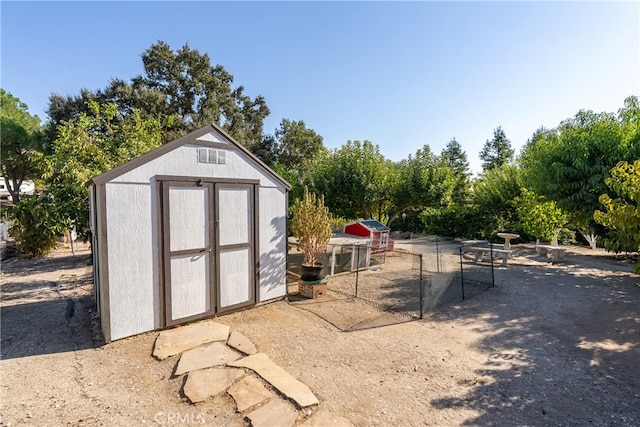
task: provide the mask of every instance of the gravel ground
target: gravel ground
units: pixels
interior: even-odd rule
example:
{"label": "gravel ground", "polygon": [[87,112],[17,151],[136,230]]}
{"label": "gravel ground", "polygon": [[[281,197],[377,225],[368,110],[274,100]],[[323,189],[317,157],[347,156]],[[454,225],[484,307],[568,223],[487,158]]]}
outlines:
{"label": "gravel ground", "polygon": [[[531,245],[516,245],[508,267],[496,268],[496,286],[461,303],[447,306],[429,318],[349,331],[336,319],[332,324],[297,302],[279,301],[217,318],[253,341],[262,352],[312,389],[321,403],[310,411],[299,411],[298,425],[321,410],[349,419],[355,426],[542,425],[640,425],[640,278],[632,274],[630,259],[580,247],[568,247],[567,261],[554,266],[536,256]],[[237,413],[231,396],[221,395],[194,406],[180,392],[183,379],[171,377],[177,356],[160,362],[150,356],[156,332],[104,344],[100,336],[91,289],[90,253],[83,247],[75,257],[63,247],[45,260],[12,259],[2,263],[1,296],[0,425],[59,426],[183,425],[246,426],[245,413]],[[372,316],[388,315],[369,303],[330,293],[323,308],[345,318],[359,312]]]}

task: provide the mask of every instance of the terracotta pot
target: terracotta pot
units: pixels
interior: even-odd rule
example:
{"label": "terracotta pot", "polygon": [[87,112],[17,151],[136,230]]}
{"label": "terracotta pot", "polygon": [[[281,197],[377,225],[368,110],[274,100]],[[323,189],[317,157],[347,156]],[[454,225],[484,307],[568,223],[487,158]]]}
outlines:
{"label": "terracotta pot", "polygon": [[301,280],[306,281],[316,281],[320,280],[324,278],[323,268],[323,264],[320,263],[312,266],[308,266],[303,264],[301,267]]}

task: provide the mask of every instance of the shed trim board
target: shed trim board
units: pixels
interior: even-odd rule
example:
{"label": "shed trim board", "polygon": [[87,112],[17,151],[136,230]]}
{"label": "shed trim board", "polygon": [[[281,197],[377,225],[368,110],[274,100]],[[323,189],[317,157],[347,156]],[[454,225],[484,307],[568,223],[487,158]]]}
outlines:
{"label": "shed trim board", "polygon": [[[215,125],[209,125],[89,180],[90,222],[94,255],[94,279],[96,300],[105,342],[149,331],[233,311],[286,295],[287,244],[286,239],[289,184]],[[194,232],[208,228],[206,245],[171,247],[171,232],[179,236],[190,233],[195,242],[203,236]],[[180,225],[171,231],[170,187],[179,207],[173,214]],[[171,278],[173,267],[181,276]],[[172,295],[172,282],[177,293]],[[183,193],[180,188],[192,190]],[[187,174],[178,175],[183,169]]]}
{"label": "shed trim board", "polygon": [[95,213],[96,219],[96,226],[100,227],[97,232],[91,233],[96,237],[95,246],[101,248],[98,257],[93,256],[99,260],[97,279],[106,285],[101,291],[96,285],[96,297],[98,300],[97,305],[103,329],[105,340],[111,341],[110,312],[110,306],[108,282],[108,275],[109,269],[108,262],[107,231],[106,215],[104,213],[106,210],[106,193],[104,184],[96,187],[94,192],[96,205]]}

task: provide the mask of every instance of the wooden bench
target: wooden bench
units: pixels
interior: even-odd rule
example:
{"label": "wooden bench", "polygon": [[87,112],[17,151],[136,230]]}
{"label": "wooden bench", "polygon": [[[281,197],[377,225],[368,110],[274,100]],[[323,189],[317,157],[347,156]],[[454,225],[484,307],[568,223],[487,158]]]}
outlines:
{"label": "wooden bench", "polygon": [[512,252],[511,250],[498,249],[489,247],[471,247],[470,251],[474,253],[474,261],[477,262],[483,259],[485,253],[497,255],[501,256],[503,260],[502,265],[507,267],[508,259]]}
{"label": "wooden bench", "polygon": [[558,262],[565,258],[565,249],[557,246],[549,245],[536,245],[536,250],[539,255],[546,257],[549,250],[552,254],[552,262]]}

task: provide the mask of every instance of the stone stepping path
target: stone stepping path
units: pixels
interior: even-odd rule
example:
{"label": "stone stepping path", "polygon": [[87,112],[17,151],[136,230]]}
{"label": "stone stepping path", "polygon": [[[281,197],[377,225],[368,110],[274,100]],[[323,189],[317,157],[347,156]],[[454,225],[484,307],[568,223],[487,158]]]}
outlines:
{"label": "stone stepping path", "polygon": [[229,366],[238,367],[243,367],[251,369],[258,374],[280,392],[292,400],[302,408],[319,404],[317,398],[306,385],[296,379],[283,369],[270,360],[266,354],[262,353],[258,353],[228,364]]}
{"label": "stone stepping path", "polygon": [[[228,326],[209,321],[204,321],[160,332],[154,345],[153,356],[160,360],[174,356],[181,355],[175,367],[174,377],[187,375],[182,392],[194,404],[202,402],[211,397],[226,392],[234,399],[239,413],[251,411],[244,416],[254,427],[292,427],[298,421],[299,413],[290,403],[266,387],[262,380],[269,384],[282,395],[289,399],[299,408],[305,408],[319,404],[318,399],[308,387],[272,361],[266,354],[260,353],[254,344],[242,334],[235,331],[231,332]],[[299,424],[309,427],[329,426],[354,427],[349,421],[341,417],[337,417],[325,411],[321,411]],[[245,369],[251,370],[261,378],[246,373]]]}
{"label": "stone stepping path", "polygon": [[256,346],[252,342],[239,332],[233,331],[229,336],[227,343],[229,346],[245,354],[249,355],[256,354],[257,350]]}
{"label": "stone stepping path", "polygon": [[189,399],[193,403],[201,402],[212,396],[225,392],[235,381],[244,376],[244,372],[240,369],[218,368],[209,368],[191,372],[188,376],[183,388],[183,392]]}
{"label": "stone stepping path", "polygon": [[232,397],[235,400],[238,412],[243,412],[248,409],[273,397],[275,395],[267,389],[260,380],[252,376],[246,376],[229,388],[228,392]]}
{"label": "stone stepping path", "polygon": [[223,366],[238,359],[242,356],[225,345],[219,342],[214,342],[205,346],[189,350],[183,353],[175,369],[174,376],[179,376],[185,373],[200,369],[209,368],[215,366]]}
{"label": "stone stepping path", "polygon": [[220,324],[213,322],[201,322],[163,331],[157,337],[154,347],[153,356],[161,360],[174,356],[204,344],[216,341],[228,341],[230,326]]}
{"label": "stone stepping path", "polygon": [[298,413],[283,401],[279,399],[272,399],[269,403],[247,415],[252,427],[292,427],[297,418]]}

